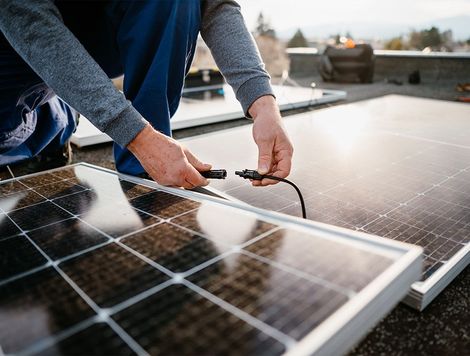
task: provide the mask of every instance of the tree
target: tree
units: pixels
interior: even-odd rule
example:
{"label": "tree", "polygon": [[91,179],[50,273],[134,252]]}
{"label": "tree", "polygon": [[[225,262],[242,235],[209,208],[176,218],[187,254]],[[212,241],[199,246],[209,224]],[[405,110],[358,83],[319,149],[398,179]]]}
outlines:
{"label": "tree", "polygon": [[450,33],[444,32],[442,35],[439,30],[439,29],[435,27],[431,27],[430,29],[426,29],[421,31],[411,31],[410,36],[409,43],[410,47],[417,49],[422,50],[428,47],[439,50],[443,47],[448,37],[453,35]]}
{"label": "tree", "polygon": [[443,40],[439,30],[435,27],[434,26],[428,30],[425,30],[421,31],[422,39],[422,44],[423,48],[431,47],[432,48],[439,48],[443,44]]}
{"label": "tree", "polygon": [[342,35],[338,34],[334,36],[334,40],[336,45],[342,44],[341,43],[341,36]]}
{"label": "tree", "polygon": [[393,38],[384,44],[386,49],[395,50],[406,50],[410,49],[419,50],[430,49],[433,51],[452,51],[455,43],[453,39],[453,35],[452,30],[448,30],[441,32],[437,27],[433,27],[419,31],[413,30],[406,36],[402,36]]}
{"label": "tree", "polygon": [[276,37],[276,33],[274,29],[271,26],[270,21],[266,20],[262,12],[259,15],[257,20],[257,24],[255,30],[255,35],[262,36],[266,36],[274,38]]}
{"label": "tree", "polygon": [[470,37],[466,42],[467,45],[470,45]]}
{"label": "tree", "polygon": [[308,47],[308,43],[301,30],[299,28],[294,35],[290,40],[287,45],[288,48],[303,47]]}
{"label": "tree", "polygon": [[410,32],[408,42],[410,47],[414,49],[422,49],[421,46],[421,37],[420,32],[414,30]]}
{"label": "tree", "polygon": [[405,44],[402,37],[397,37],[388,41],[385,45],[385,49],[390,50],[405,50],[406,48]]}

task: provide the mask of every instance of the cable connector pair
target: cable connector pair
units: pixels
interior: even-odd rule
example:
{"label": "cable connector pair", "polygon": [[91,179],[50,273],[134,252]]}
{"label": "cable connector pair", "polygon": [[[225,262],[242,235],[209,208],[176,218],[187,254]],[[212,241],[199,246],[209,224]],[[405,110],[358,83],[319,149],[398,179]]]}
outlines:
{"label": "cable connector pair", "polygon": [[[263,175],[255,170],[245,169],[241,171],[235,171],[236,175],[244,179],[248,179],[252,180],[259,181],[266,179],[274,180],[286,183],[292,186],[296,191],[299,197],[301,207],[302,211],[302,217],[306,219],[306,209],[303,197],[301,193],[299,188],[292,182],[286,179],[270,175]],[[200,172],[202,176],[208,179],[225,179],[227,176],[227,171],[223,169],[218,170],[212,170],[204,172]]]}
{"label": "cable connector pair", "polygon": [[[225,179],[227,176],[227,171],[224,169],[221,169],[217,170],[212,170],[201,172],[200,173],[204,178],[209,179]],[[255,170],[250,170],[246,169],[242,171],[236,171],[235,174],[245,179],[257,180],[261,180],[265,177],[264,176],[260,174]]]}

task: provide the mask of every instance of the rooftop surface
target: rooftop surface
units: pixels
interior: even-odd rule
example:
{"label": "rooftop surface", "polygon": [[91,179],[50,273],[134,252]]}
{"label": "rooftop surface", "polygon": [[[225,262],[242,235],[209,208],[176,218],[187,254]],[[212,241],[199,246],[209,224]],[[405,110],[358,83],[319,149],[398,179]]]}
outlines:
{"label": "rooftop surface", "polygon": [[[467,354],[470,347],[470,325],[468,318],[470,287],[470,270],[468,266],[422,313],[400,304],[350,353],[354,355],[400,354],[406,355],[411,354],[431,355],[438,354]],[[431,98],[441,100],[454,100],[459,95],[455,90],[456,81],[444,81],[414,85],[404,84],[400,86],[383,82],[377,82],[367,85],[322,83],[318,77],[308,77],[296,81],[303,86],[308,86],[313,82],[317,82],[319,87],[344,90],[348,91],[348,98],[344,101],[329,105],[338,105],[381,96],[389,94],[397,94]],[[81,150],[74,149],[74,162],[87,162],[110,168],[114,168],[111,145],[106,144]],[[215,131],[232,127],[249,124],[248,120],[235,120],[235,121],[176,131],[173,136],[178,139]],[[14,171],[15,175],[30,173],[25,168]],[[285,115],[295,114],[306,110],[295,110]]]}

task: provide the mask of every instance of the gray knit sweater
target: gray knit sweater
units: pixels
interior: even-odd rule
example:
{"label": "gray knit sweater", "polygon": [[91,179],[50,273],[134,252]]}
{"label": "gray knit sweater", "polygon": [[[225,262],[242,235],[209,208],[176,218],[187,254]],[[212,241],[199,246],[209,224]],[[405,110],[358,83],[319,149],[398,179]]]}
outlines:
{"label": "gray knit sweater", "polygon": [[[126,146],[147,123],[122,93],[115,89],[111,81],[76,38],[67,28],[62,21],[61,16],[53,0],[0,0],[0,29],[6,38],[17,52],[58,96],[89,119],[93,124],[113,138],[120,146]],[[269,76],[265,70],[254,42],[246,27],[238,4],[232,0],[201,0],[203,5],[201,35],[209,47],[220,69],[227,81],[233,88],[246,114],[250,105],[260,96],[272,94]]]}

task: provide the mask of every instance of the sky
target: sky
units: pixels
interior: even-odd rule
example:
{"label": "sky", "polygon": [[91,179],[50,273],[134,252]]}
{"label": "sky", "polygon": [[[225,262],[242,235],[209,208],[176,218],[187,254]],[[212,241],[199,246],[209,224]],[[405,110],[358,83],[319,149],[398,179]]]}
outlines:
{"label": "sky", "polygon": [[470,15],[470,0],[336,0],[332,1],[306,0],[238,0],[242,8],[248,27],[253,30],[260,10],[271,20],[273,27],[278,31],[295,28],[332,23],[338,23],[351,20],[351,14],[355,21],[401,24],[408,26],[415,24],[425,23],[432,20],[463,15]]}

